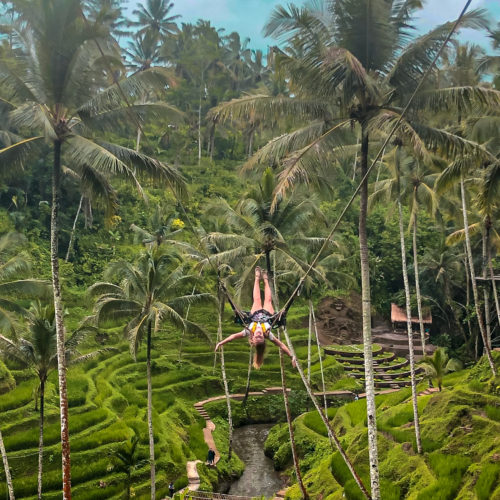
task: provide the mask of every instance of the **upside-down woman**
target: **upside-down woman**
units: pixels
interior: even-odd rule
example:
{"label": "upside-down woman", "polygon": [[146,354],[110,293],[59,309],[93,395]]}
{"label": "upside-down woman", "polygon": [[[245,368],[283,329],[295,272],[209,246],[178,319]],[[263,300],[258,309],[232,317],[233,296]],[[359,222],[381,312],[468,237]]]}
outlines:
{"label": "upside-down woman", "polygon": [[[253,293],[253,304],[250,312],[248,318],[250,322],[244,330],[229,336],[216,345],[215,350],[217,350],[220,346],[239,338],[249,337],[249,343],[255,347],[253,366],[258,370],[262,365],[265,351],[266,339],[270,340],[292,359],[292,365],[296,368],[296,361],[286,345],[277,338],[271,331],[274,313],[275,313],[272,303],[272,295],[267,272],[256,266]],[[260,287],[260,283],[261,277],[264,282],[264,305],[262,301]]]}

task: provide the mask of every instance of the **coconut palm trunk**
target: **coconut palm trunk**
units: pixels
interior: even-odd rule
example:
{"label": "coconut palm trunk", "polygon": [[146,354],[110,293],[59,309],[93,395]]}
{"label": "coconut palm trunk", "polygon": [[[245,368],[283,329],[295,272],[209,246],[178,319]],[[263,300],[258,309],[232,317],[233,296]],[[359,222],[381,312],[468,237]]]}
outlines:
{"label": "coconut palm trunk", "polygon": [[40,381],[40,401],[39,424],[39,440],[38,463],[38,499],[41,500],[42,498],[42,485],[43,463],[43,452],[44,448],[43,444],[44,424],[44,401],[45,383],[45,379],[42,378]]}
{"label": "coconut palm trunk", "polygon": [[51,232],[51,266],[57,340],[58,377],[60,405],[61,438],[62,460],[62,476],[63,500],[71,500],[71,469],[68,412],[68,406],[66,372],[65,341],[65,328],[63,320],[63,310],[58,257],[58,219],[61,171],[61,148],[62,144],[60,140],[54,140],[54,158],[52,182]]}
{"label": "coconut palm trunk", "polygon": [[324,404],[325,414],[327,414],[328,407],[327,403],[326,390],[326,386],[324,376],[322,357],[321,348],[318,333],[316,320],[313,303],[310,300],[310,309],[315,335],[318,352],[320,368],[322,384],[322,388]]}
{"label": "coconut palm trunk", "polygon": [[488,340],[488,344],[491,350],[491,318],[490,311],[489,284],[487,280],[488,268],[488,248],[490,245],[490,238],[491,220],[487,216],[484,225],[484,230],[482,234],[482,269],[483,287],[484,307],[485,321],[486,335]]}
{"label": "coconut palm trunk", "polygon": [[479,295],[475,275],[470,238],[465,193],[464,179],[461,175],[460,183],[462,207],[464,227],[466,245],[467,257],[470,273],[470,279],[472,288],[476,314],[483,343],[485,352],[491,369],[494,376],[497,376],[497,370],[493,361],[483,321],[482,313],[479,301]]}
{"label": "coconut palm trunk", "polygon": [[[232,454],[233,428],[231,401],[225,368],[224,349],[221,345],[220,352],[221,368],[224,388],[226,400],[228,416],[228,424],[229,428],[228,433],[228,442],[229,440],[227,457],[230,461]],[[221,291],[219,294],[218,311],[218,331],[217,335],[218,339],[218,342],[222,341],[222,316],[224,307],[223,295]]]}
{"label": "coconut palm trunk", "polygon": [[148,427],[149,441],[150,463],[151,491],[151,499],[155,500],[156,496],[155,473],[155,460],[154,439],[152,415],[152,387],[151,364],[151,355],[152,333],[152,326],[151,321],[148,322],[147,337],[147,411]]}
{"label": "coconut palm trunk", "polygon": [[310,299],[309,301],[309,311],[308,334],[308,341],[307,348],[308,346],[307,357],[307,367],[308,371],[307,378],[309,385],[311,381],[311,352],[312,330],[312,311],[311,313],[312,303]]}
{"label": "coconut palm trunk", "polygon": [[[408,342],[410,366],[410,373],[412,392],[412,399],[416,442],[418,455],[422,453],[417,398],[416,378],[415,369],[414,349],[413,344],[413,333],[411,317],[411,301],[407,267],[406,256],[406,248],[404,236],[403,218],[399,184],[399,179],[398,182],[397,201],[399,220],[400,243],[401,249],[402,267],[405,295],[406,306],[407,326]],[[398,157],[399,148],[396,154]],[[399,176],[399,167],[398,169],[398,178]]]}
{"label": "coconut palm trunk", "polygon": [[[281,374],[283,395],[288,427],[294,467],[298,483],[304,500],[309,498],[302,478],[298,456],[295,442],[292,418],[289,402],[286,381],[286,376],[284,366],[284,357],[282,349],[279,349],[280,368]],[[280,332],[278,332],[278,338],[280,338]]]}
{"label": "coconut palm trunk", "polygon": [[[365,386],[367,410],[368,444],[371,493],[374,500],[380,500],[380,486],[378,456],[376,415],[374,381],[371,323],[371,306],[369,268],[369,260],[366,229],[368,197],[368,179],[365,179],[361,187],[360,192],[359,234],[361,273],[362,303],[362,321],[364,354]],[[361,179],[366,175],[368,167],[368,159],[369,137],[363,124],[362,129],[361,152]]]}
{"label": "coconut palm trunk", "polygon": [[417,303],[419,321],[419,325],[421,338],[422,352],[424,356],[426,355],[425,342],[425,331],[423,321],[422,306],[422,302],[420,286],[419,273],[418,257],[417,244],[417,214],[415,213],[413,225],[413,255],[415,278],[415,283]]}
{"label": "coconut palm trunk", "polygon": [[497,317],[499,327],[500,325],[500,304],[497,292],[496,284],[496,280],[495,280],[491,257],[491,248],[488,248],[489,255],[488,258],[488,263],[489,271],[494,299]]}
{"label": "coconut palm trunk", "polygon": [[76,215],[73,224],[67,251],[65,258],[65,261],[68,262],[73,248],[74,240],[74,234],[75,236],[77,222],[82,208],[83,198],[84,200],[84,195],[82,194],[80,198],[80,200]]}
{"label": "coconut palm trunk", "polygon": [[252,346],[250,346],[249,351],[249,358],[247,376],[246,386],[245,393],[244,397],[241,404],[245,405],[247,401],[249,393],[251,376],[252,366],[253,350]]}
{"label": "coconut palm trunk", "polygon": [[9,498],[9,500],[15,500],[13,485],[9,467],[8,460],[5,448],[1,431],[0,432],[0,451],[2,458],[4,469],[6,477],[7,487]]}

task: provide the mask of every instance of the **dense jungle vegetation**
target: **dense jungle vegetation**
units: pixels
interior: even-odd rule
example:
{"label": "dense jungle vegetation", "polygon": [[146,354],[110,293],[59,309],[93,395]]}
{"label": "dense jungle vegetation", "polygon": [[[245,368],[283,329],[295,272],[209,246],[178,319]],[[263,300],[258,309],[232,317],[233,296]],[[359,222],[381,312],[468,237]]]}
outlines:
{"label": "dense jungle vegetation", "polygon": [[[277,6],[262,30],[277,43],[265,53],[252,48],[250,40],[214,27],[209,20],[185,23],[169,0],[148,0],[128,14],[123,0],[14,0],[0,5],[0,331],[0,498],[165,498],[171,480],[179,494],[187,486],[186,461],[206,460],[205,422],[192,404],[225,393],[245,393],[251,372],[251,392],[284,385],[291,389],[287,406],[281,394],[231,402],[229,414],[225,399],[204,406],[216,425],[214,440],[222,455],[216,469],[198,463],[202,491],[217,491],[218,485],[240,475],[245,465],[231,449],[231,427],[251,422],[276,422],[265,448],[287,480],[286,498],[343,499],[500,499],[500,305],[499,301],[500,71],[500,23],[483,10],[468,10],[454,27],[453,20],[422,35],[414,25],[426,2],[415,0],[322,0]],[[247,341],[233,342],[214,355],[215,343],[237,330],[227,298],[249,310],[255,265],[269,269],[281,307],[301,283],[281,338],[294,345],[298,371],[270,345],[262,369],[250,371]],[[333,356],[311,344],[312,313],[326,296],[338,299],[359,310],[363,323],[341,355]],[[438,347],[432,356],[416,360],[410,343],[408,361],[381,350],[372,340],[371,326],[390,320],[391,302],[405,310],[409,341]],[[315,391],[351,391],[356,401],[333,397],[324,422],[307,398],[306,379]],[[487,50],[462,39],[464,27],[487,33],[492,45]],[[403,389],[375,395],[384,382],[376,370],[385,365]],[[424,332],[423,316],[432,315],[431,332]],[[346,211],[342,211],[359,184],[360,190]],[[430,379],[440,390],[425,394]],[[413,336],[411,315],[421,319]],[[340,216],[338,230],[328,236]]]}

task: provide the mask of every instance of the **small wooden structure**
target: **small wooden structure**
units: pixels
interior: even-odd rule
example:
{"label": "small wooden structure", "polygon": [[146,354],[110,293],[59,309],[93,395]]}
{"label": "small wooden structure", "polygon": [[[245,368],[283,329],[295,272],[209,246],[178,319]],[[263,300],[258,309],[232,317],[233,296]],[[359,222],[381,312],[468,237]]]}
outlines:
{"label": "small wooden structure", "polygon": [[[406,311],[399,307],[395,303],[391,303],[391,321],[394,332],[406,331],[407,325],[407,320]],[[426,333],[428,334],[428,332],[432,323],[432,317],[430,311],[428,315],[423,317],[423,322],[425,326]],[[412,329],[415,331],[419,331],[419,317],[411,317]]]}

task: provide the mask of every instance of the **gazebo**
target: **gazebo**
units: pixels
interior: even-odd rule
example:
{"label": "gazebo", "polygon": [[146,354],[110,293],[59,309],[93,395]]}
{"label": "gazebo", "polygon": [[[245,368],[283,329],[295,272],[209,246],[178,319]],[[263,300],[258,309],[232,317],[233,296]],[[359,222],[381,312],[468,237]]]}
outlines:
{"label": "gazebo", "polygon": [[[405,310],[397,306],[395,303],[391,303],[391,321],[394,331],[406,331],[407,325],[407,318]],[[430,312],[425,316],[423,318],[423,322],[425,326],[426,335],[432,323],[432,317]],[[419,317],[411,317],[412,327],[413,330],[418,331],[419,329]]]}

